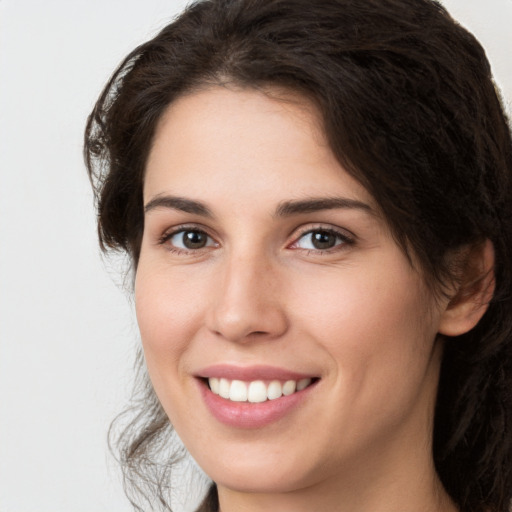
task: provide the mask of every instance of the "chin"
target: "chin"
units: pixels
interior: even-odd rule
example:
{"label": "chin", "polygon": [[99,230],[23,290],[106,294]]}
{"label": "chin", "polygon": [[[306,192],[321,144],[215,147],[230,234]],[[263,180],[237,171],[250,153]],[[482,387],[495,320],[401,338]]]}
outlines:
{"label": "chin", "polygon": [[293,457],[287,458],[272,446],[267,450],[261,447],[247,446],[247,449],[241,448],[230,453],[229,450],[215,453],[208,452],[206,457],[199,456],[196,460],[205,472],[216,484],[238,492],[251,493],[284,493],[294,491],[312,484],[318,479],[321,472],[315,464],[309,464],[305,461]]}
{"label": "chin", "polygon": [[225,471],[218,471],[213,474],[212,479],[216,484],[232,490],[243,493],[251,493],[268,494],[293,492],[308,485],[307,479],[296,474],[293,474],[288,471],[284,472],[271,467],[261,468],[248,467],[241,470],[236,469]]}

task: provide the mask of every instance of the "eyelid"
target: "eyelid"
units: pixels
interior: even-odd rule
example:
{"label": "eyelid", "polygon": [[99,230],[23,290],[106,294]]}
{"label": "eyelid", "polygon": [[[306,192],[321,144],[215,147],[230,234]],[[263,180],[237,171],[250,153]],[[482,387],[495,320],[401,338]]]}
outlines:
{"label": "eyelid", "polygon": [[168,251],[179,253],[198,253],[202,251],[211,249],[212,245],[208,245],[204,247],[196,249],[185,249],[173,246],[168,242],[176,235],[182,232],[191,231],[202,233],[204,234],[214,242],[213,246],[217,246],[220,244],[216,241],[215,237],[210,234],[208,229],[203,226],[195,224],[182,224],[166,229],[162,235],[158,237],[157,242],[158,245],[167,245]]}
{"label": "eyelid", "polygon": [[[318,254],[341,251],[347,247],[353,245],[356,241],[356,236],[346,229],[335,226],[323,224],[315,224],[298,228],[292,236],[293,238],[291,243],[287,245],[288,248],[306,251],[309,253],[314,253]],[[341,239],[342,243],[336,245],[331,248],[325,249],[306,249],[292,246],[297,244],[301,238],[311,233],[318,232],[323,232],[321,231],[330,233]]]}
{"label": "eyelid", "polygon": [[[356,242],[356,237],[353,233],[346,229],[328,224],[321,224],[319,223],[306,225],[296,228],[290,237],[293,240],[285,246],[290,249],[304,251],[315,254],[332,253],[340,251],[352,245]],[[167,229],[164,232],[157,240],[157,245],[167,245],[167,249],[172,252],[188,254],[189,253],[199,253],[206,250],[210,250],[220,245],[215,236],[210,233],[210,229],[200,224],[180,224]],[[341,243],[337,244],[331,248],[325,249],[311,249],[295,247],[301,238],[308,234],[321,231],[328,232],[341,239]],[[194,231],[203,233],[215,243],[196,249],[185,249],[174,246],[168,243],[173,236],[186,231]]]}

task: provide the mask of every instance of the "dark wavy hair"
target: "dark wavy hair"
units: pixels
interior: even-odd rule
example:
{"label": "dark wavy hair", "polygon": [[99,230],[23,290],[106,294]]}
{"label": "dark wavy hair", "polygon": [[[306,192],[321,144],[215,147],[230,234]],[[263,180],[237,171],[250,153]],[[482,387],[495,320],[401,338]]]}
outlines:
{"label": "dark wavy hair", "polygon": [[[145,165],[158,122],[168,105],[181,95],[212,85],[266,89],[273,86],[300,93],[319,108],[330,147],[341,164],[372,194],[386,217],[398,245],[420,263],[431,289],[440,291],[455,275],[446,255],[459,248],[491,240],[495,250],[495,293],[483,318],[475,328],[460,337],[446,338],[434,423],[433,457],[440,480],[463,512],[507,512],[512,498],[512,145],[510,129],[483,49],[472,35],[456,23],[439,3],[431,0],[207,0],[194,3],[152,39],[129,54],[108,82],[89,118],[85,135],[85,160],[96,193],[100,244],[104,250],[125,250],[136,270],[144,226],[142,192]],[[176,455],[169,451],[174,432],[144,375],[131,411],[133,416],[113,441],[124,467],[126,488],[133,504],[138,491],[166,511],[171,509],[167,495],[170,469]],[[217,505],[214,485],[200,509],[215,510]]]}

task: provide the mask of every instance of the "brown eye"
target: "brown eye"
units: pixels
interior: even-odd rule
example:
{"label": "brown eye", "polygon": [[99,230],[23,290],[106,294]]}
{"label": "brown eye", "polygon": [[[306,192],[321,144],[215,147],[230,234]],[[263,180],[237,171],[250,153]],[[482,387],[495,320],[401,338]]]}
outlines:
{"label": "brown eye", "polygon": [[311,242],[313,246],[317,249],[323,250],[332,248],[336,245],[337,237],[332,233],[325,231],[319,231],[311,233]]}
{"label": "brown eye", "polygon": [[298,248],[314,251],[314,250],[323,251],[335,248],[335,247],[353,243],[353,241],[348,237],[340,233],[333,230],[321,229],[315,229],[317,230],[312,230],[305,233],[300,237],[294,245]]}
{"label": "brown eye", "polygon": [[194,231],[185,231],[182,236],[183,244],[186,248],[193,249],[197,249],[206,246],[207,240],[207,236],[205,233]]}
{"label": "brown eye", "polygon": [[215,245],[214,240],[205,233],[204,231],[188,229],[186,230],[182,229],[168,237],[169,244],[175,248],[181,250],[196,250]]}

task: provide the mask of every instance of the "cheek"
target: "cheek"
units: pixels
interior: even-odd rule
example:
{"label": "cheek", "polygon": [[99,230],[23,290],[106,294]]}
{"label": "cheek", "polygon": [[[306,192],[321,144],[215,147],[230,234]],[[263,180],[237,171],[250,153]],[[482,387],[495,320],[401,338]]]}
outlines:
{"label": "cheek", "polygon": [[185,272],[172,272],[160,268],[158,263],[154,264],[141,260],[136,276],[135,285],[135,300],[137,319],[143,343],[149,349],[160,351],[179,349],[184,334],[194,329],[194,318],[200,314],[200,302],[197,288]]}
{"label": "cheek", "polygon": [[201,294],[184,272],[179,273],[159,268],[159,262],[146,261],[141,258],[137,272],[135,284],[135,299],[136,313],[147,367],[156,392],[160,396],[170,385],[183,377],[184,371],[183,364],[184,360],[183,356],[198,329],[198,319],[204,316],[201,306]]}
{"label": "cheek", "polygon": [[312,287],[309,279],[308,294],[298,292],[307,288],[305,283],[298,283],[298,290],[291,295],[297,298],[293,308],[301,313],[295,320],[302,324],[330,356],[332,365],[335,369],[340,396],[354,402],[354,407],[372,402],[378,407],[392,406],[392,397],[396,398],[396,404],[404,400],[410,401],[415,389],[419,389],[428,370],[437,330],[436,315],[421,280],[405,262],[394,267],[390,261],[385,267],[387,272],[382,272],[382,265],[366,266],[363,272],[353,267],[337,274],[331,273],[319,276]]}
{"label": "cheek", "polygon": [[149,263],[141,260],[138,267],[135,285],[135,302],[137,319],[148,373],[154,390],[172,424],[179,426],[180,416],[187,418],[194,417],[195,411],[183,392],[184,386],[189,386],[186,361],[190,342],[196,335],[198,326],[196,319],[202,315],[197,289],[181,275],[175,275],[158,267],[158,262]]}
{"label": "cheek", "polygon": [[[325,381],[332,392],[325,395],[329,406],[319,409],[314,420],[331,427],[324,429],[333,453],[357,455],[359,449],[366,445],[378,447],[382,439],[392,435],[415,418],[422,417],[416,424],[422,432],[427,429],[436,389],[438,361],[433,358],[435,328],[430,319],[430,312],[420,283],[409,276],[393,276],[388,283],[388,277],[378,272],[367,274],[364,279],[356,272],[352,278],[347,274],[336,283],[334,279],[320,283],[317,293],[311,287],[308,302],[301,296],[303,316],[309,333],[329,356],[331,371]],[[347,441],[339,441],[340,430]]]}
{"label": "cheek", "polygon": [[326,333],[326,338],[333,342],[333,349],[343,346],[335,340],[337,339],[363,349],[367,342],[381,340],[377,345],[370,347],[372,351],[387,343],[399,343],[401,340],[392,335],[420,334],[426,331],[431,323],[434,331],[434,320],[429,313],[429,300],[425,293],[420,279],[411,271],[392,272],[389,266],[383,273],[378,266],[373,272],[367,268],[363,269],[352,268],[345,271],[328,273],[317,275],[315,279],[310,279],[308,275],[299,277],[302,281],[296,281],[296,290],[289,294],[295,298],[294,310],[300,311],[300,318],[309,323],[317,326],[319,333]]}

